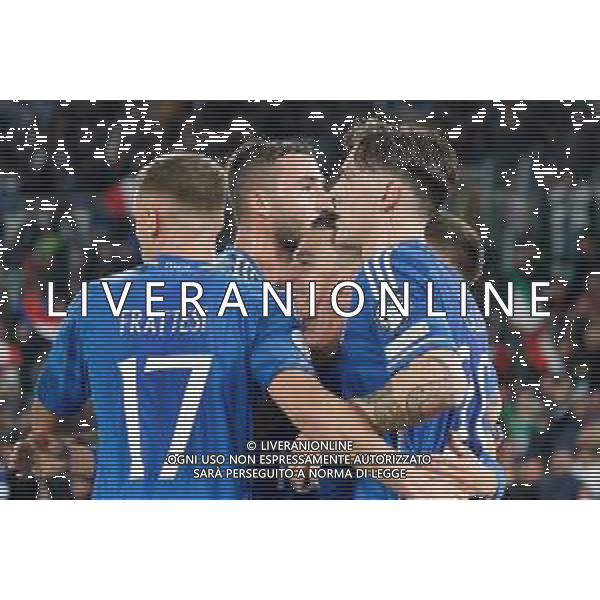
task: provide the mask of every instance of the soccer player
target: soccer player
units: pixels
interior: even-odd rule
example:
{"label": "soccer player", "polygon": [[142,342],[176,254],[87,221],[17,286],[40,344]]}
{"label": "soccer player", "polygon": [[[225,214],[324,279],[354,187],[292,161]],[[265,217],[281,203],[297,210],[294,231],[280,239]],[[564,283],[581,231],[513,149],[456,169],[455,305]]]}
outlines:
{"label": "soccer player", "polygon": [[[266,273],[279,282],[293,280],[299,284],[306,283],[307,278],[321,282],[325,279],[333,283],[353,275],[357,268],[355,249],[348,245],[331,247],[327,242],[335,217],[331,209],[331,198],[324,191],[325,181],[319,167],[318,149],[312,144],[305,141],[258,141],[244,144],[231,159],[231,181],[238,228],[235,246],[224,253],[223,258],[229,265],[232,271],[259,280]],[[266,439],[291,438],[293,434],[273,402],[260,403],[262,421],[268,424],[263,430]],[[327,344],[335,333],[335,319],[320,319],[317,327],[303,328],[314,354],[321,359],[327,352],[323,350],[323,343]],[[450,356],[442,374],[446,382],[445,398],[452,398],[452,391],[459,388],[456,374],[457,358]],[[294,240],[301,245],[291,265],[288,253],[283,249],[284,240]],[[327,497],[342,498],[349,496],[342,490],[347,487],[338,482],[335,493]],[[328,369],[320,369],[321,380],[327,384]],[[307,267],[315,264],[314,254],[320,259],[316,272]],[[414,386],[410,381],[403,385],[413,391]],[[300,285],[300,290],[305,291],[307,286]],[[331,287],[324,286],[327,292]],[[324,266],[320,272],[318,266]]]}
{"label": "soccer player", "polygon": [[[261,316],[261,285],[242,279],[237,280],[215,266],[215,241],[221,229],[227,191],[223,171],[217,162],[196,153],[161,156],[143,170],[134,213],[145,265],[93,284],[73,302],[43,366],[36,390],[37,402],[30,408],[31,430],[16,452],[28,453],[36,460],[43,460],[45,448],[55,434],[58,420],[66,421],[76,415],[88,397],[93,405],[98,429],[94,498],[247,498],[250,494],[247,479],[215,476],[198,478],[195,466],[168,462],[167,457],[182,453],[231,455],[246,452],[253,433],[250,376],[266,388],[299,430],[311,439],[354,441],[353,452],[393,452],[355,406],[326,392],[319,384],[308,363],[293,341],[293,320],[278,314],[273,306],[269,317]],[[425,487],[436,481],[454,497],[463,498],[471,494],[473,486],[462,479],[458,469],[462,457],[457,453],[429,467],[411,471],[411,488]],[[395,493],[408,493],[405,480],[384,481]],[[185,289],[184,282],[191,282],[191,289]]]}
{"label": "soccer player", "polygon": [[[444,204],[456,189],[457,159],[451,147],[439,133],[418,124],[412,126],[390,119],[373,117],[355,122],[344,138],[350,153],[343,164],[334,192],[338,218],[335,244],[360,246],[364,261],[354,280],[365,292],[365,307],[358,315],[347,320],[334,360],[336,377],[341,395],[361,405],[373,423],[399,451],[418,453],[443,453],[452,437],[458,436],[470,450],[463,471],[466,477],[489,480],[492,472],[497,482],[487,494],[503,490],[503,475],[493,454],[494,425],[499,412],[497,383],[488,345],[486,326],[470,293],[461,295],[461,284],[477,273],[479,244],[470,228],[446,210]],[[394,498],[378,481],[358,480],[353,496],[357,498]],[[409,284],[409,295],[401,309],[388,299],[387,316],[380,316],[380,282],[386,282],[402,301],[405,282]],[[324,324],[317,318],[308,325],[317,332],[306,336],[330,344],[336,333],[329,314],[329,339],[318,338]],[[428,494],[433,497],[445,496],[434,484]],[[463,297],[467,316],[461,316]],[[434,302],[428,301],[428,291],[433,294]]]}
{"label": "soccer player", "polygon": [[251,279],[282,283],[294,280],[297,275],[296,266],[292,261],[293,250],[317,216],[331,205],[330,195],[325,192],[326,182],[320,166],[320,154],[317,145],[308,140],[265,140],[260,138],[251,140],[241,145],[231,157],[229,163],[229,175],[236,227],[235,244],[220,255],[220,260],[226,261],[232,272]]}
{"label": "soccer player", "polygon": [[[330,195],[325,193],[326,182],[320,167],[321,156],[317,144],[305,139],[273,140],[254,138],[240,145],[229,159],[229,177],[235,226],[235,242],[219,255],[219,263],[236,275],[255,281],[265,280],[283,285],[286,281],[295,284],[298,277],[298,264],[292,261],[293,250],[317,215],[331,204]],[[259,398],[255,405],[254,413],[255,439],[260,440],[295,440],[298,431],[275,402],[267,397],[260,398],[262,391],[258,388],[255,392]],[[298,495],[286,479],[264,480],[253,483],[252,497],[258,499],[310,499],[310,494]],[[298,330],[294,336],[297,343],[302,344],[301,334]],[[295,293],[295,302],[300,297]]]}

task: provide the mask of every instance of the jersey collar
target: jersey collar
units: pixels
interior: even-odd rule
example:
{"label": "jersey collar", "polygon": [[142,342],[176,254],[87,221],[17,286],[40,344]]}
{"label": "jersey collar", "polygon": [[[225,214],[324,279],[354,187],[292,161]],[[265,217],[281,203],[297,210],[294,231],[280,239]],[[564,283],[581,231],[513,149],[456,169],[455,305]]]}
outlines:
{"label": "jersey collar", "polygon": [[406,239],[386,247],[380,250],[375,254],[366,260],[362,265],[371,265],[379,263],[382,258],[398,251],[409,252],[414,253],[415,256],[421,258],[432,254],[432,250],[423,236]]}

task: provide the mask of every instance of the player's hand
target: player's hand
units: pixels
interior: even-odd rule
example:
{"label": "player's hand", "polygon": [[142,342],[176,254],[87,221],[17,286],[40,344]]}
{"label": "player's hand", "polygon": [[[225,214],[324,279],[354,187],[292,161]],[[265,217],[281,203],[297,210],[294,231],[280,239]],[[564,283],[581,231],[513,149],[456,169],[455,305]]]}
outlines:
{"label": "player's hand", "polygon": [[294,466],[293,469],[297,474],[288,480],[293,489],[297,493],[307,493],[316,489],[319,487],[319,481],[316,479],[311,479],[309,476],[309,468],[304,466]]}
{"label": "player's hand", "polygon": [[459,474],[460,467],[455,460],[446,455],[441,454],[434,457],[429,465],[414,466],[407,468],[407,480],[396,482],[390,486],[403,498],[413,500],[446,499],[455,499],[466,500],[473,496],[472,492],[461,480]]}
{"label": "player's hand", "polygon": [[471,492],[471,497],[476,497],[489,498],[495,495],[497,484],[495,473],[489,467],[485,466],[482,462],[472,451],[466,443],[466,434],[456,431],[451,433],[449,443],[445,452],[456,459],[458,466],[458,473],[460,478],[467,490]]}
{"label": "player's hand", "polygon": [[496,482],[494,473],[482,464],[457,433],[453,433],[447,448],[444,452],[433,454],[431,464],[411,467],[407,470],[407,479],[394,487],[400,488],[400,495],[408,499],[468,499],[476,497],[490,497],[495,493]]}
{"label": "player's hand", "polygon": [[9,468],[22,476],[32,474],[37,480],[48,479],[66,472],[67,466],[67,450],[64,442],[59,435],[43,433],[30,432],[21,440],[16,443],[8,462]]}
{"label": "player's hand", "polygon": [[76,436],[70,436],[65,442],[67,453],[67,476],[70,482],[71,493],[75,499],[88,499],[91,494],[93,483],[95,460],[93,449],[87,443]]}
{"label": "player's hand", "polygon": [[[309,466],[292,466],[293,469],[297,475],[289,479],[290,484],[296,493],[307,493],[319,487],[319,481],[316,479],[311,479],[309,476]],[[304,441],[309,439],[309,438],[301,434],[296,437],[297,441]]]}

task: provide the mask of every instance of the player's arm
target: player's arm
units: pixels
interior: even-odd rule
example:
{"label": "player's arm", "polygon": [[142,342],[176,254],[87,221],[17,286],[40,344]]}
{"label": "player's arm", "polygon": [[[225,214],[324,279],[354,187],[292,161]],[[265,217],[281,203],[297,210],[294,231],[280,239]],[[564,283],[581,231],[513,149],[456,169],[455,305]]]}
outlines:
{"label": "player's arm", "polygon": [[[384,387],[363,401],[356,401],[376,426],[382,429],[396,429],[417,424],[425,419],[461,403],[471,388],[462,369],[462,358],[451,349],[439,348],[430,351],[416,359],[405,370],[396,373]],[[362,259],[359,248],[334,245],[332,233],[327,230],[314,230],[306,236],[297,252],[296,260],[303,265],[303,278],[307,281],[317,281],[326,293],[317,298],[316,316],[309,318],[307,305],[300,308],[303,313],[303,334],[315,364],[327,367],[335,372],[336,366],[340,364],[339,343],[346,319],[334,313],[329,300],[329,291],[339,280],[353,279]]]}
{"label": "player's arm", "polygon": [[32,469],[42,475],[64,470],[60,467],[66,460],[63,435],[59,429],[59,421],[65,421],[78,414],[86,400],[88,395],[86,372],[82,354],[76,314],[79,309],[79,299],[76,299],[68,315],[63,322],[59,332],[44,360],[36,385],[35,400],[27,409],[24,422],[26,433],[23,439],[17,444],[11,463],[18,467],[26,462],[32,465]]}
{"label": "player's arm", "polygon": [[[340,399],[322,387],[315,374],[302,338],[295,329],[291,320],[273,315],[260,321],[251,357],[251,366],[254,377],[268,390],[271,397],[287,415],[303,436],[312,439],[324,439],[352,441],[354,454],[394,452],[392,448],[385,443],[368,418],[359,407]],[[463,477],[462,472],[464,449],[458,444],[456,450],[443,456],[438,456],[429,466],[412,469],[409,481],[382,481],[389,487],[406,497],[468,497],[487,494],[489,485],[484,473],[481,478]]]}
{"label": "player's arm", "polygon": [[62,435],[59,429],[59,421],[55,415],[38,402],[34,401],[28,407],[20,422],[20,426],[25,430],[24,436],[15,444],[9,460],[9,468],[13,470],[18,474],[32,473],[37,479],[47,479],[65,471],[66,467],[66,450],[61,439]]}
{"label": "player's arm", "polygon": [[398,429],[413,426],[450,408],[461,404],[472,391],[472,386],[464,374],[462,355],[449,349],[441,348],[429,351],[413,361],[404,369],[394,374],[384,387],[370,395],[365,399],[356,399],[355,403],[362,408],[373,424],[380,429]]}
{"label": "player's arm", "polygon": [[[444,411],[469,401],[474,392],[472,384],[464,374],[462,354],[444,349],[431,350],[413,361],[403,370],[395,374],[382,389],[364,399],[357,398],[353,402],[361,408],[375,426],[380,430],[401,428],[415,425]],[[501,469],[496,457],[496,453],[499,440],[498,422],[501,410],[501,399],[499,393],[487,397],[487,401],[481,409],[477,436],[481,446],[481,452],[479,456],[469,451],[463,457],[465,472],[467,468],[476,477],[488,482],[495,481],[488,489],[488,496],[497,495],[504,489],[505,476]],[[454,434],[466,444],[467,435]]]}
{"label": "player's arm", "polygon": [[[359,400],[361,406],[380,428],[396,429],[413,425],[455,406],[465,406],[474,398],[475,390],[466,370],[470,362],[470,350],[459,346],[451,332],[451,324],[432,320],[427,313],[426,282],[421,281],[420,275],[396,274],[398,281],[411,281],[411,313],[393,337],[387,339],[385,350],[388,371],[393,374],[385,387],[373,396]],[[495,492],[503,487],[504,480],[494,456],[479,451],[474,439],[481,443],[481,448],[488,447],[487,434],[492,428],[487,429],[487,407],[481,406],[477,436],[472,425],[465,422],[455,434],[466,445],[468,440],[471,450],[465,463],[465,473],[470,473],[472,477],[495,482],[487,491]]]}
{"label": "player's arm", "polygon": [[[269,388],[270,394],[306,439],[352,442],[351,454],[382,454],[395,452],[374,429],[366,415],[355,405],[340,399],[323,389],[313,375],[299,371],[283,371],[276,376]],[[436,497],[453,498],[465,498],[488,495],[495,486],[494,478],[487,470],[478,468],[466,447],[455,444],[449,452],[436,456],[430,465],[411,468],[405,480],[394,480],[382,479],[381,482],[403,497],[416,499]]]}
{"label": "player's arm", "polygon": [[[464,374],[462,367],[462,359],[457,359],[456,354],[431,351],[415,361],[403,371],[395,375],[382,390],[366,399],[356,399],[355,403],[361,407],[379,429],[400,429],[407,426],[413,426],[450,408],[470,401],[474,392],[473,387]],[[464,477],[481,483],[482,496],[500,498],[506,485],[506,476],[497,458],[497,449],[499,442],[498,420],[501,408],[501,401],[498,393],[493,399],[488,396],[486,403],[481,408],[475,433],[466,425],[451,433],[451,443],[444,452],[453,452],[458,443],[463,448],[461,470]],[[477,454],[470,449],[475,437],[480,447]]]}

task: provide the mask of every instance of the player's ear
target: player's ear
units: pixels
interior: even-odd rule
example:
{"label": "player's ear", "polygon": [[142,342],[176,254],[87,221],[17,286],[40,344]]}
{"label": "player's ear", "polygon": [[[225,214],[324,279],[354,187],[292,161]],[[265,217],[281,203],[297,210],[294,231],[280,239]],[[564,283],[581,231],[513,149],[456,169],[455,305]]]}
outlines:
{"label": "player's ear", "polygon": [[148,230],[149,234],[151,238],[156,238],[160,235],[161,225],[161,216],[157,210],[153,209],[148,209],[146,217]]}
{"label": "player's ear", "polygon": [[385,190],[382,204],[383,212],[388,213],[392,212],[400,203],[405,190],[401,182],[397,181],[387,183]]}
{"label": "player's ear", "polygon": [[152,214],[152,210],[149,206],[149,204],[138,204],[135,206],[134,215],[135,229],[138,236],[153,237],[154,221]]}

